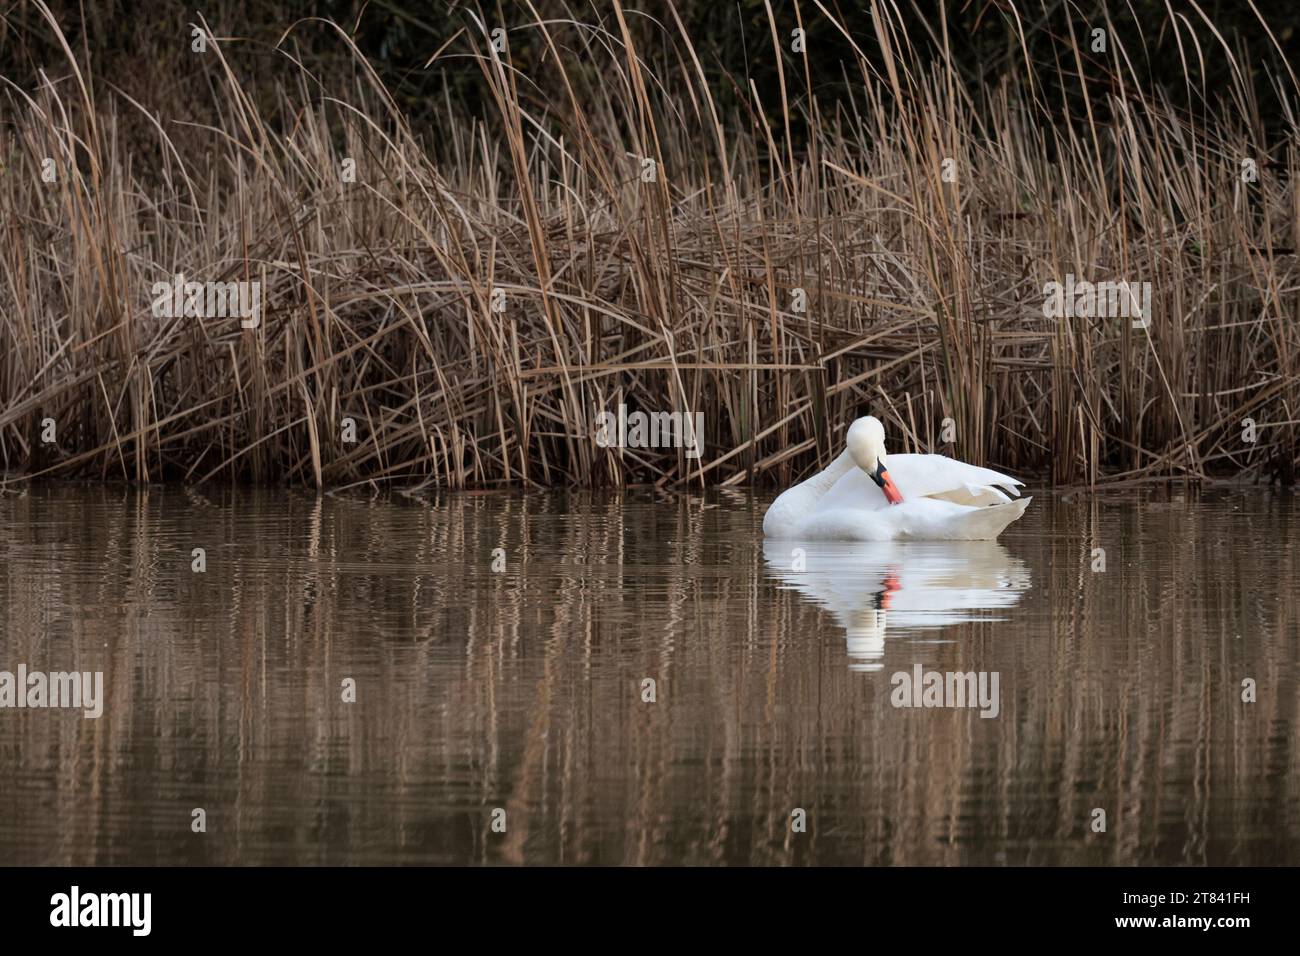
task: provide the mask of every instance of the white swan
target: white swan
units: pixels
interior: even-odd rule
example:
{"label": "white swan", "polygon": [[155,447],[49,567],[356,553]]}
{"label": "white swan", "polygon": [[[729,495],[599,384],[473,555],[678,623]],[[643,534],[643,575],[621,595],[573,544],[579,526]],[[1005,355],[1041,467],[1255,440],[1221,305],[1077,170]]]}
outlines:
{"label": "white swan", "polygon": [[1003,474],[940,455],[905,454],[889,455],[887,468],[883,424],[870,415],[852,422],[846,437],[846,449],[827,469],[780,494],[766,512],[763,524],[764,536],[773,539],[876,541],[897,540],[992,540],[1022,514],[1032,498],[1013,500],[1022,482]]}

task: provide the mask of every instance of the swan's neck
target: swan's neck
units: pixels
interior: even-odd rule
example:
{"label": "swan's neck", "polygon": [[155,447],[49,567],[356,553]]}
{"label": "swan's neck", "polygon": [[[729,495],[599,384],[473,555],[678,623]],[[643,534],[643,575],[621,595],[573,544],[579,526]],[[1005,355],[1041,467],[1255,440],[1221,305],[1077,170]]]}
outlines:
{"label": "swan's neck", "polygon": [[823,471],[804,482],[803,485],[811,488],[818,500],[827,493],[843,475],[853,468],[855,464],[849,452],[845,450]]}
{"label": "swan's neck", "polygon": [[778,538],[791,536],[800,521],[812,511],[823,496],[827,494],[839,479],[855,465],[847,449],[824,470],[786,491],[775,500],[764,519],[765,536]]}

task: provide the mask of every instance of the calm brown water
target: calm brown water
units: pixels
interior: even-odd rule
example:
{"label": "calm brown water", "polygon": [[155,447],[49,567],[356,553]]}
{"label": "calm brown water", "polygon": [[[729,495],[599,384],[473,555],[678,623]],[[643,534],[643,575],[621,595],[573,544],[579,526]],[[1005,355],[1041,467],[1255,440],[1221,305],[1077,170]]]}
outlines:
{"label": "calm brown water", "polygon": [[[998,545],[765,546],[759,529],[766,497],[551,494],[341,498],[283,492],[54,485],[0,496],[0,670],[103,670],[105,705],[98,721],[67,710],[0,709],[0,864],[191,863],[1271,864],[1300,862],[1300,505],[1262,492],[1064,500],[1042,494]],[[1001,710],[994,719],[967,708],[894,708],[891,674],[925,670],[998,672]],[[1242,703],[1242,679],[1257,681],[1257,703]],[[206,810],[207,833],[191,832],[192,809]],[[1106,833],[1091,832],[1094,807],[1106,810]],[[206,572],[190,570],[194,547],[206,549]],[[1106,572],[1093,572],[1093,547],[1106,548]],[[493,808],[505,810],[506,832],[491,831]],[[806,832],[792,831],[794,809],[806,811]],[[342,701],[346,678],[356,681],[356,702]],[[655,702],[643,701],[644,679],[655,679]]]}

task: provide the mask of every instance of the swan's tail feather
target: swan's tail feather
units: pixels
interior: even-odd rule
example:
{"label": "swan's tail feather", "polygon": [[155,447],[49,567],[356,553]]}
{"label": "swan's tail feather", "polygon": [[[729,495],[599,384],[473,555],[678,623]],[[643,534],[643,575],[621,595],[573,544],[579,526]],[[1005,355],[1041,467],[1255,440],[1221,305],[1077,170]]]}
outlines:
{"label": "swan's tail feather", "polygon": [[949,537],[956,540],[995,540],[1005,528],[1022,516],[1033,497],[1023,497],[1007,503],[978,508],[962,516],[954,522]]}

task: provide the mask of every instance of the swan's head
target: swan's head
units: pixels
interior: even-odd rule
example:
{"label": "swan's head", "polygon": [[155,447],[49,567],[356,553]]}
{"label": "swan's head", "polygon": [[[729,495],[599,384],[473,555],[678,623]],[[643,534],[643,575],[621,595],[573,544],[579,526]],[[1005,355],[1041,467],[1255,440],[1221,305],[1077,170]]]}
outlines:
{"label": "swan's head", "polygon": [[854,420],[847,432],[847,448],[854,463],[871,477],[892,504],[902,503],[903,498],[887,472],[884,439],[884,429],[882,423],[872,415]]}

